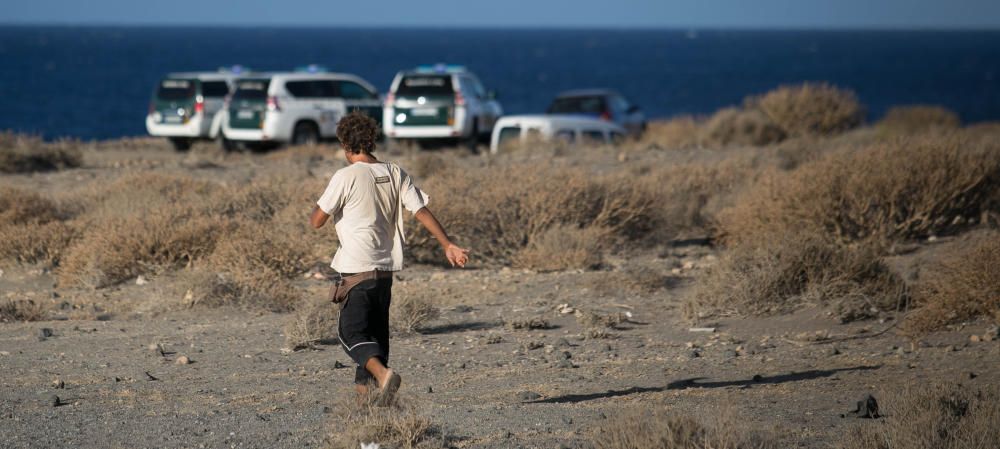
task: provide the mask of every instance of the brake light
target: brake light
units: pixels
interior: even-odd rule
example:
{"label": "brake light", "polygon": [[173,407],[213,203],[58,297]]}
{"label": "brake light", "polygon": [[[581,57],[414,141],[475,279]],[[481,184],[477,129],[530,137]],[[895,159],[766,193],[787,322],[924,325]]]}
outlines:
{"label": "brake light", "polygon": [[270,111],[281,111],[280,105],[276,96],[267,96],[267,109]]}
{"label": "brake light", "polygon": [[612,119],[610,112],[606,111],[605,111],[601,113],[600,118],[602,120],[607,121],[611,121]]}
{"label": "brake light", "polygon": [[204,111],[204,102],[196,102],[194,106],[194,113],[196,114],[203,113]]}
{"label": "brake light", "polygon": [[465,103],[464,97],[461,92],[455,92],[455,102],[456,106],[463,106]]}

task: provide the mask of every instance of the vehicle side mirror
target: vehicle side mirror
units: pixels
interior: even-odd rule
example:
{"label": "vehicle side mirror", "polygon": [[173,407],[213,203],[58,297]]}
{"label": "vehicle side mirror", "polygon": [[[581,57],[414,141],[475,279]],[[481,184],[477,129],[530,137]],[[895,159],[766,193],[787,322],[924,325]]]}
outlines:
{"label": "vehicle side mirror", "polygon": [[637,105],[631,105],[627,110],[626,112],[629,114],[632,114],[640,111],[642,109]]}
{"label": "vehicle side mirror", "polygon": [[498,95],[497,91],[493,90],[488,90],[487,93],[487,98],[491,100],[497,99]]}

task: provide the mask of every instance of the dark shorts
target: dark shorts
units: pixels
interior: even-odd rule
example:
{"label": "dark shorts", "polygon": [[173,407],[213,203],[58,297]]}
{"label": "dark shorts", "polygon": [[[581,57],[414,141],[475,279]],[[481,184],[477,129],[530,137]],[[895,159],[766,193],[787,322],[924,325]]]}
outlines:
{"label": "dark shorts", "polygon": [[367,280],[354,287],[350,292],[341,309],[338,330],[339,339],[346,352],[357,365],[355,383],[363,385],[371,382],[375,379],[364,367],[371,357],[378,357],[387,367],[389,356],[389,312],[391,301],[392,278]]}

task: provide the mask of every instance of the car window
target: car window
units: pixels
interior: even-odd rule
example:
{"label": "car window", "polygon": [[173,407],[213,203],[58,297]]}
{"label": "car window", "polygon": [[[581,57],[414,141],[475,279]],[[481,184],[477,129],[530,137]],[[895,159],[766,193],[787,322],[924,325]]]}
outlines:
{"label": "car window", "polygon": [[471,76],[465,77],[465,79],[469,87],[470,92],[474,95],[479,98],[485,98],[486,94],[485,90],[479,80]]}
{"label": "car window", "polygon": [[228,84],[224,81],[202,81],[201,85],[202,95],[205,97],[219,98],[224,97],[229,93],[229,89]]}
{"label": "car window", "polygon": [[567,129],[559,129],[555,134],[556,139],[568,143],[573,143],[575,140],[575,134],[573,130]]}
{"label": "car window", "polygon": [[291,95],[297,98],[328,98],[337,97],[338,90],[335,83],[330,80],[304,80],[302,81],[290,81],[286,83],[286,88]]}
{"label": "car window", "polygon": [[174,100],[191,98],[195,96],[195,84],[194,80],[186,79],[163,79],[159,85],[156,94],[157,98],[164,100]]}
{"label": "car window", "polygon": [[401,80],[396,92],[396,96],[435,96],[454,95],[454,91],[452,83],[451,75],[407,75]]}
{"label": "car window", "polygon": [[558,98],[549,106],[548,113],[583,114],[600,114],[606,112],[606,105],[604,97],[592,96],[579,96],[575,97],[566,97]]}
{"label": "car window", "polygon": [[501,147],[512,144],[515,144],[519,142],[520,135],[521,131],[521,127],[504,127],[499,131],[498,140],[498,146]]}
{"label": "car window", "polygon": [[250,79],[252,80],[241,80],[237,82],[236,90],[233,95],[233,99],[237,100],[244,99],[266,99],[270,80]]}
{"label": "car window", "polygon": [[340,92],[342,97],[346,99],[367,99],[376,98],[375,94],[374,94],[359,84],[351,81],[341,81],[340,86]]}

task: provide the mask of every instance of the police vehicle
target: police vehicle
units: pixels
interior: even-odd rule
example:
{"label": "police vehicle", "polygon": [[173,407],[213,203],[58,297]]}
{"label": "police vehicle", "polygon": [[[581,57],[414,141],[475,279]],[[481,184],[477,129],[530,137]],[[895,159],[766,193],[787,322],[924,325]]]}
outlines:
{"label": "police vehicle", "polygon": [[189,149],[194,141],[215,139],[218,135],[223,119],[219,112],[223,110],[226,99],[237,76],[245,70],[235,65],[232,69],[221,69],[217,72],[197,72],[171,73],[160,80],[153,94],[146,119],[146,127],[149,135],[168,138],[176,150],[183,151]]}
{"label": "police vehicle", "polygon": [[223,125],[223,136],[226,141],[246,144],[252,148],[266,148],[288,143],[295,145],[314,144],[322,140],[335,138],[337,124],[342,117],[354,110],[361,110],[377,120],[381,120],[381,100],[375,88],[365,80],[355,75],[342,73],[329,73],[322,67],[311,65],[289,72],[281,72],[251,75],[238,79],[227,108],[227,115]]}
{"label": "police vehicle", "polygon": [[474,146],[481,139],[488,138],[503,111],[494,91],[486,90],[476,75],[461,66],[436,64],[399,72],[394,78],[387,96],[383,114],[383,130],[386,137],[393,140],[414,140],[421,142],[436,140],[465,141]]}

